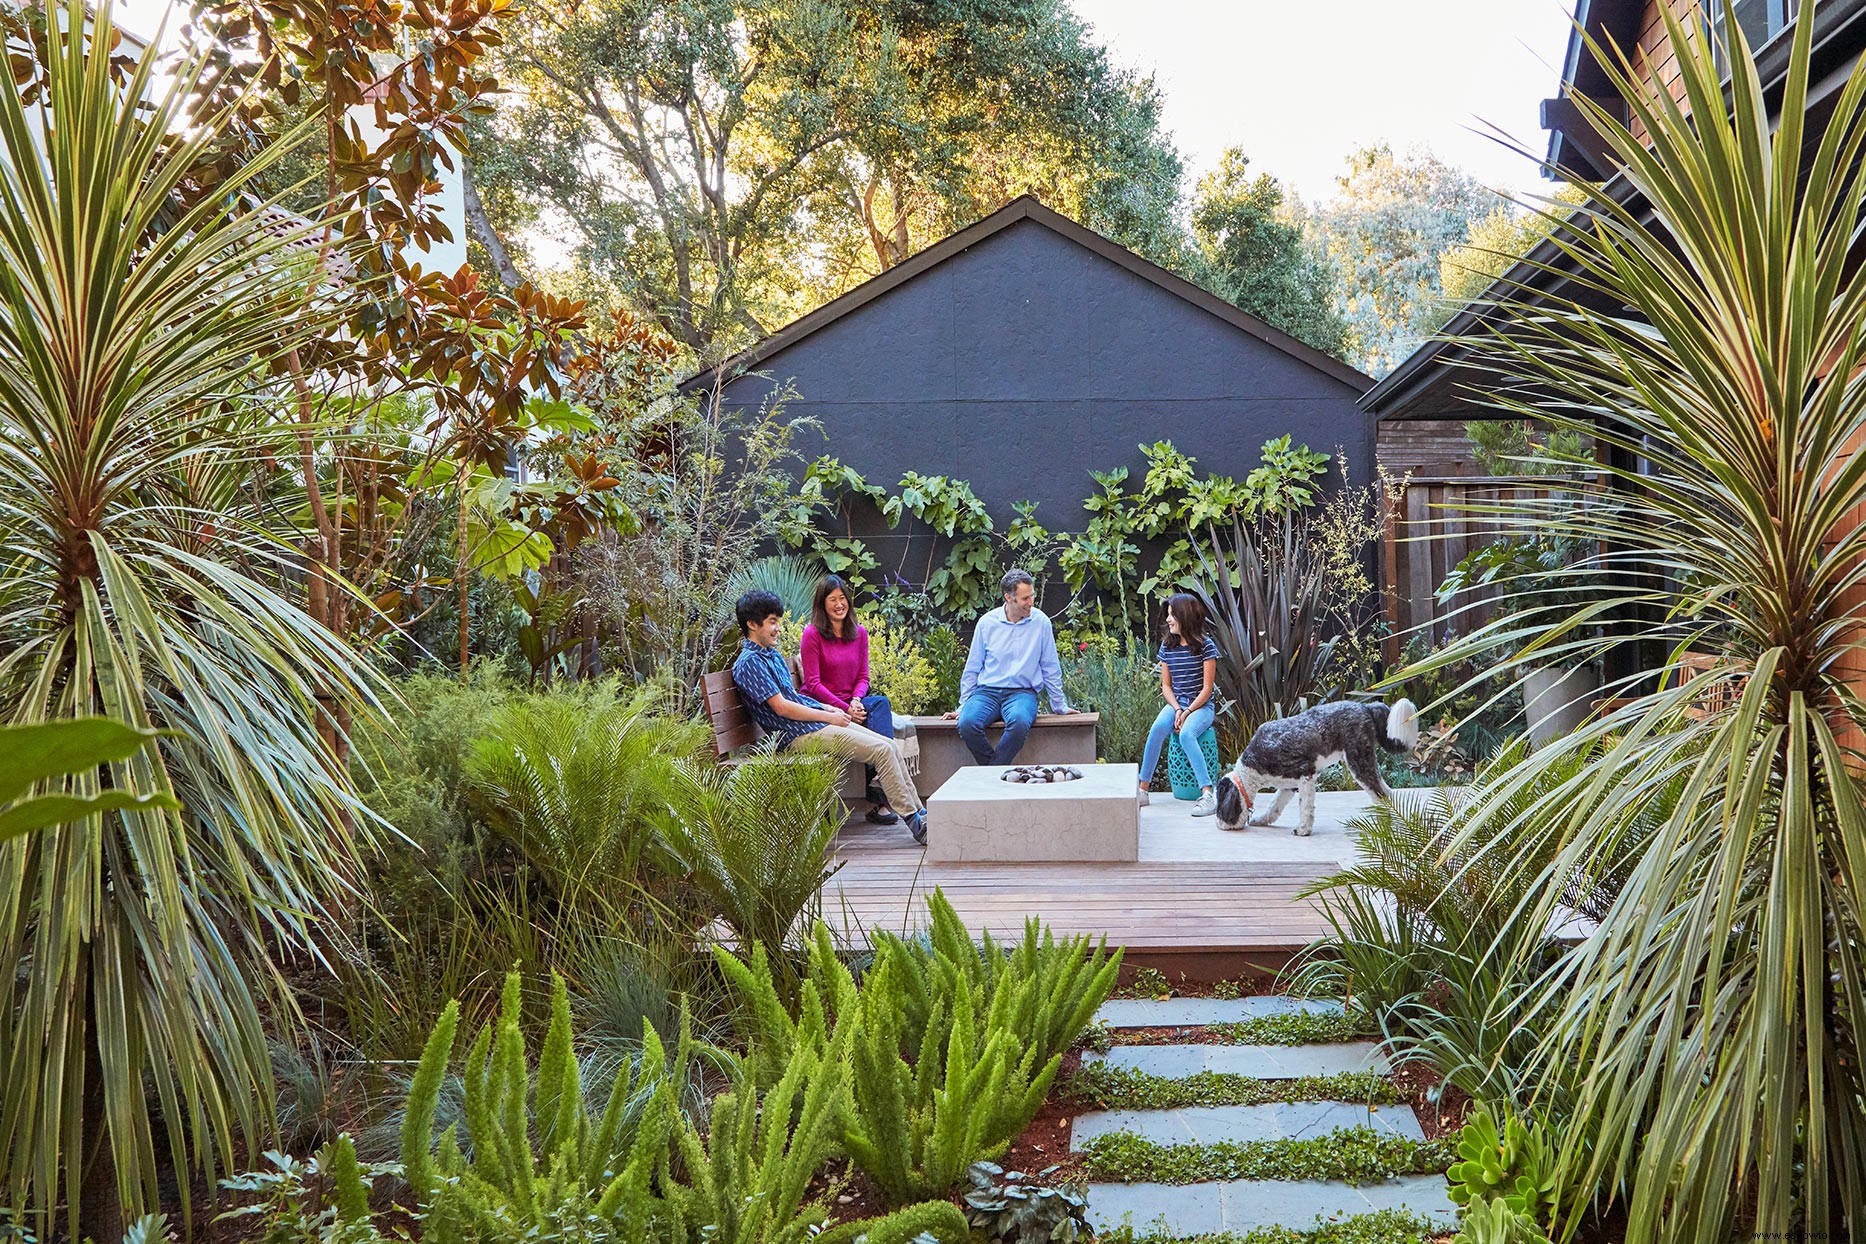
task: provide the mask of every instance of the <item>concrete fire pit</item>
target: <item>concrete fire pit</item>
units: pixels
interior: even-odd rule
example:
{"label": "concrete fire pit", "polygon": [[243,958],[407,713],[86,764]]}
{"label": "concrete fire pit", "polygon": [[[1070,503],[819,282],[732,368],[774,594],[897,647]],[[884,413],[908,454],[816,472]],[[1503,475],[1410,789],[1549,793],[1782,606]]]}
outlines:
{"label": "concrete fire pit", "polygon": [[1138,861],[1139,821],[1136,796],[1138,767],[1132,764],[1080,765],[1081,779],[1054,783],[1018,783],[1003,780],[1004,767],[970,766],[960,769],[928,799],[928,860],[938,862],[1001,861]]}

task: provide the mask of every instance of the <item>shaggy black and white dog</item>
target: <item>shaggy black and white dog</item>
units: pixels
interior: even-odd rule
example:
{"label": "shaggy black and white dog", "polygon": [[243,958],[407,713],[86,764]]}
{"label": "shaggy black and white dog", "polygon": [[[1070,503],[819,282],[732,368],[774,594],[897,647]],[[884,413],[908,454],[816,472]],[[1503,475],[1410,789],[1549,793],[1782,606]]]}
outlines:
{"label": "shaggy black and white dog", "polygon": [[1290,717],[1268,722],[1257,729],[1233,769],[1217,785],[1217,819],[1221,829],[1243,830],[1258,792],[1268,787],[1278,792],[1269,810],[1249,819],[1249,825],[1272,825],[1295,793],[1300,792],[1300,820],[1293,832],[1300,837],[1312,834],[1317,773],[1340,760],[1362,788],[1384,799],[1392,795],[1381,776],[1377,761],[1378,748],[1405,753],[1417,744],[1419,733],[1416,710],[1411,701],[1402,699],[1390,707],[1382,703],[1334,702],[1316,706]]}

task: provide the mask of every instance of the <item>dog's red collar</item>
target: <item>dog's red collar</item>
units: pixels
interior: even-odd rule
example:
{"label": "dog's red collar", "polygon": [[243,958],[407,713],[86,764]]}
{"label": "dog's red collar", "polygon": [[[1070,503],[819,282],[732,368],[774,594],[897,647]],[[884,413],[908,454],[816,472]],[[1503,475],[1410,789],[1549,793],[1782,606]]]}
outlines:
{"label": "dog's red collar", "polygon": [[1247,790],[1241,778],[1233,772],[1226,775],[1237,790],[1247,810],[1251,809],[1254,803],[1252,793]]}

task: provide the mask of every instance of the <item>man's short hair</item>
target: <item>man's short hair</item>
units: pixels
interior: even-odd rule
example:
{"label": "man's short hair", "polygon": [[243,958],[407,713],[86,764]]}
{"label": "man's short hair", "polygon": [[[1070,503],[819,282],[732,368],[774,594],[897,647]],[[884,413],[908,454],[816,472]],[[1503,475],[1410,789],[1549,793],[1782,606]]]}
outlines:
{"label": "man's short hair", "polygon": [[750,626],[761,622],[773,615],[782,615],[785,611],[782,601],[774,592],[762,589],[752,589],[738,598],[735,610],[742,636],[748,634]]}
{"label": "man's short hair", "polygon": [[1028,584],[1034,586],[1033,576],[1021,568],[1013,568],[1004,575],[1001,581],[1001,594],[1007,597],[1012,595],[1020,585]]}

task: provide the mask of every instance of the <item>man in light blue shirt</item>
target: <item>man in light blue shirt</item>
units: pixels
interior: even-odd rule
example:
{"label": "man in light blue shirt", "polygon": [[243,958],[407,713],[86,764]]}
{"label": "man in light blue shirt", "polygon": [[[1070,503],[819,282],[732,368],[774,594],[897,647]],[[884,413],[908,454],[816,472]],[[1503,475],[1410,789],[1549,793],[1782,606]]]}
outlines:
{"label": "man in light blue shirt", "polygon": [[[1035,592],[1031,574],[1014,568],[1002,578],[1003,606],[984,615],[977,623],[961,681],[961,709],[945,715],[958,718],[958,731],[979,765],[1013,765],[1037,715],[1039,686],[1048,690],[1051,711],[1060,715],[1072,712],[1065,698],[1052,625],[1048,617],[1034,606]],[[1005,724],[995,751],[986,732],[999,719]]]}

